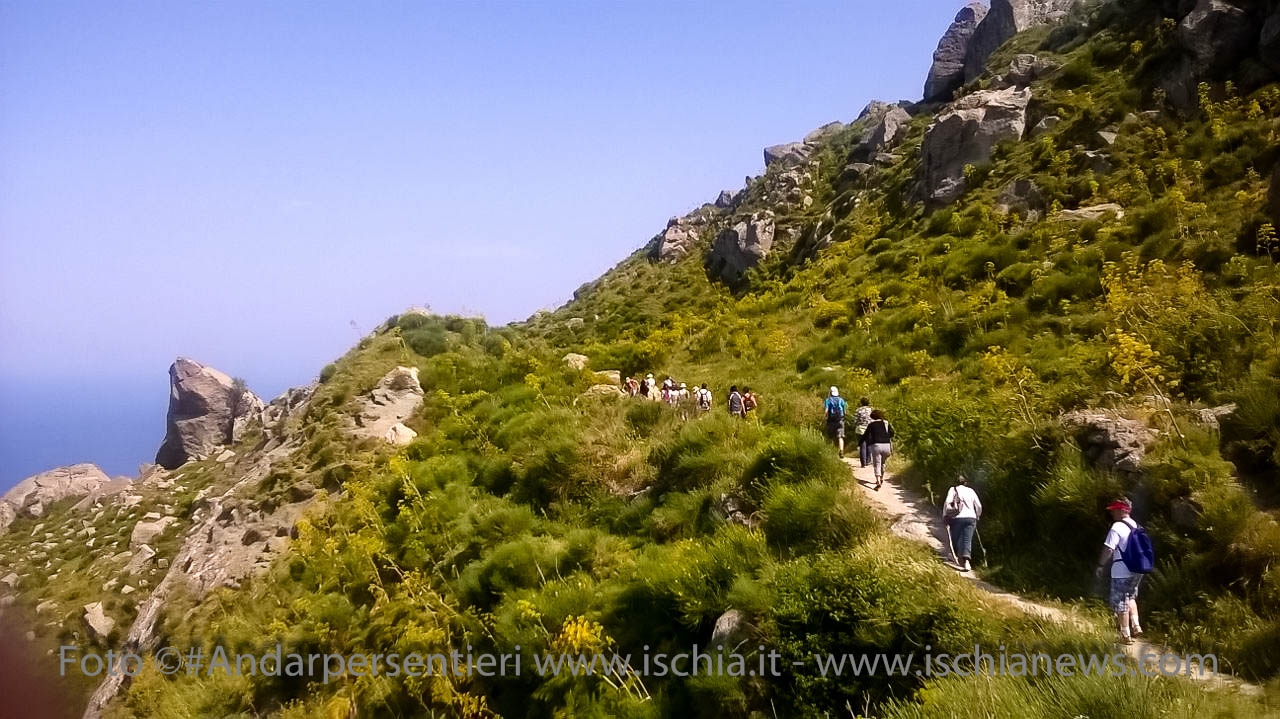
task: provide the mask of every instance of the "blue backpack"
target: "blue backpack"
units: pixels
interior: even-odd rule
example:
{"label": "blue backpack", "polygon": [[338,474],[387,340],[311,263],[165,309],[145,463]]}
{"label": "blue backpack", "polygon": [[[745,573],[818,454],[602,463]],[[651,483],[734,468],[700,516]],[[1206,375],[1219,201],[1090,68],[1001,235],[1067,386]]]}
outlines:
{"label": "blue backpack", "polygon": [[1121,559],[1130,572],[1137,574],[1147,574],[1153,571],[1155,563],[1154,549],[1151,541],[1145,530],[1135,522],[1132,528],[1125,546],[1121,552]]}

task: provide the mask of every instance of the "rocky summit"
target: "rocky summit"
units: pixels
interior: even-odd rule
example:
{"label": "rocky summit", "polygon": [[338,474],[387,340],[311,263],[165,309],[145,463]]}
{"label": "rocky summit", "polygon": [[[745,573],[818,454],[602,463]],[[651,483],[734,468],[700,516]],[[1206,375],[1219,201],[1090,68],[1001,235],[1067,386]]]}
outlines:
{"label": "rocky summit", "polygon": [[173,469],[192,459],[208,456],[214,448],[233,442],[244,419],[260,413],[264,404],[255,394],[223,372],[187,358],[178,358],[170,368],[170,395],[164,440],[156,456],[156,463],[168,469]]}

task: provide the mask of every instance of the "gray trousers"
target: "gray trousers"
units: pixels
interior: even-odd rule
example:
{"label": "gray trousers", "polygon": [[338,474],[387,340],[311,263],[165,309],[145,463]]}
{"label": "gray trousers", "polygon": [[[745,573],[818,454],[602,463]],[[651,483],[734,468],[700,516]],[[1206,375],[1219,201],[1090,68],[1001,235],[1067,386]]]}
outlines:
{"label": "gray trousers", "polygon": [[873,468],[874,474],[878,479],[883,477],[885,463],[887,459],[891,454],[892,447],[890,443],[875,443],[868,445],[868,450]]}

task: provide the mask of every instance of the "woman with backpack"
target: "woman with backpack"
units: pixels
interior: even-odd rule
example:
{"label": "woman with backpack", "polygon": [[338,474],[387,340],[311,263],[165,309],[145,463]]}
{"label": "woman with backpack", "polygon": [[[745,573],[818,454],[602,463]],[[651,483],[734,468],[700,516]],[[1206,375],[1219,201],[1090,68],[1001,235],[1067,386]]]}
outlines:
{"label": "woman with backpack", "polygon": [[982,513],[982,505],[975,491],[967,485],[967,478],[962,473],[956,477],[955,483],[949,490],[943,505],[943,519],[948,531],[954,559],[961,571],[971,571],[972,542],[976,528],[976,524]]}
{"label": "woman with backpack", "polygon": [[868,425],[862,439],[867,443],[876,482],[874,489],[879,490],[883,483],[884,466],[886,461],[892,453],[892,440],[894,436],[894,430],[881,410],[877,409],[871,413],[872,420]]}

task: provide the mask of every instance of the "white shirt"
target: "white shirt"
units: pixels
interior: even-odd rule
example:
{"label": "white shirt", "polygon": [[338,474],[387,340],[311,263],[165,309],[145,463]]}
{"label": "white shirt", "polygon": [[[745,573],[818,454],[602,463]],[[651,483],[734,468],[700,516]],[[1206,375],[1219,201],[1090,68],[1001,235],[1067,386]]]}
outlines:
{"label": "white shirt", "polygon": [[1115,578],[1126,578],[1132,576],[1132,573],[1122,559],[1122,552],[1126,546],[1133,527],[1137,524],[1131,519],[1114,522],[1104,540],[1104,546],[1112,550],[1112,560],[1110,577]]}
{"label": "white shirt", "polygon": [[954,518],[971,518],[976,519],[980,517],[982,510],[982,505],[975,491],[966,485],[956,485],[950,488],[943,505],[944,509],[952,505],[953,501],[959,506],[960,511]]}

